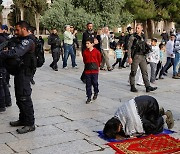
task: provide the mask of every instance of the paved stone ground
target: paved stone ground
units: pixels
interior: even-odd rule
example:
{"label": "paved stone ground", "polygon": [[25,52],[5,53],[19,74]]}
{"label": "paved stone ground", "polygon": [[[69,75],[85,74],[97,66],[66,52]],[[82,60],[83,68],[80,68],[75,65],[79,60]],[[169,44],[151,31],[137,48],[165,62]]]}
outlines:
{"label": "paved stone ground", "polygon": [[[36,121],[36,131],[22,135],[16,134],[16,128],[9,127],[9,121],[16,120],[19,112],[15,102],[13,86],[13,76],[11,79],[11,90],[13,103],[12,107],[8,108],[6,112],[0,115],[0,154],[9,154],[13,153],[26,154],[71,154],[69,153],[78,154],[84,153],[89,154],[96,154],[100,153],[105,154],[114,154],[115,152],[105,144],[106,142],[96,136],[98,135],[94,131],[102,130],[105,123],[108,119],[112,117],[117,108],[122,104],[122,102],[136,96],[146,94],[144,87],[137,87],[140,91],[137,93],[130,93],[128,83],[129,68],[123,69],[122,70],[116,69],[111,72],[100,72],[99,81],[99,85],[100,92],[97,100],[91,104],[86,105],[85,86],[79,79],[83,69],[82,58],[77,56],[77,63],[80,69],[71,69],[69,59],[69,69],[65,70],[61,69],[61,60],[59,63],[59,71],[57,72],[53,71],[49,66],[52,58],[50,54],[46,54],[46,62],[44,66],[37,70],[35,77],[36,85],[32,86],[33,92],[32,96],[34,104]],[[180,138],[180,125],[179,121],[180,117],[180,85],[180,80],[176,80],[172,79],[170,73],[166,79],[157,82],[158,90],[154,92],[148,93],[148,95],[154,96],[165,109],[169,109],[173,111],[175,120],[175,127],[172,129],[178,132],[172,135],[177,138]],[[114,62],[113,55],[111,58],[111,63]]]}

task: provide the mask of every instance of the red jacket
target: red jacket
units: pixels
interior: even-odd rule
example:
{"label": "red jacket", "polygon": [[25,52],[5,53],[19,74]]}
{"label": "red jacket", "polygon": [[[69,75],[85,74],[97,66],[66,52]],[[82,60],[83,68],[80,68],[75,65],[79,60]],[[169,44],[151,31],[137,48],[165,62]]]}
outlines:
{"label": "red jacket", "polygon": [[83,61],[85,65],[85,74],[97,74],[99,71],[99,69],[101,61],[101,55],[100,51],[95,48],[91,51],[88,49],[84,50],[83,55]]}

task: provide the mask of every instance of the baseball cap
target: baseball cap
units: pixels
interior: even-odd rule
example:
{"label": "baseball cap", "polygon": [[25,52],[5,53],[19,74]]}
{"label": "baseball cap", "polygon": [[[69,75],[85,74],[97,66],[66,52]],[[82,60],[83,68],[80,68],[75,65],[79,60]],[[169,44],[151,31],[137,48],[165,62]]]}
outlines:
{"label": "baseball cap", "polygon": [[8,26],[6,25],[2,25],[1,29],[3,30],[7,30],[8,32]]}

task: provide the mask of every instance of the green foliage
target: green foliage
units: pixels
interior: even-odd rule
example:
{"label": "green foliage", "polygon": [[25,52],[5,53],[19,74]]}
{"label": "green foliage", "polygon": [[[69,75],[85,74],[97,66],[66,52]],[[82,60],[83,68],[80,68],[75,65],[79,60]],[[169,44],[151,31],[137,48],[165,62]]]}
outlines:
{"label": "green foliage", "polygon": [[157,17],[154,19],[159,20],[165,20],[174,21],[178,22],[180,19],[180,14],[179,10],[180,6],[180,1],[178,0],[154,0],[155,8],[156,6]]}
{"label": "green foliage", "polygon": [[42,22],[46,28],[50,29],[54,27],[59,28],[57,29],[63,30],[64,25],[69,24],[74,25],[78,30],[82,30],[84,29],[87,22],[92,22],[96,28],[104,26],[115,27],[113,26],[125,25],[132,21],[132,15],[126,11],[123,12],[122,9],[125,3],[125,0],[72,0],[55,0],[52,5],[50,9],[46,11],[44,15],[41,19]]}
{"label": "green foliage", "polygon": [[46,11],[44,15],[41,19],[42,22],[47,29],[51,29],[55,27],[56,28],[60,30],[63,30],[64,26],[68,24],[74,25],[78,30],[82,30],[83,29],[87,22],[94,21],[99,25],[97,21],[99,20],[98,15],[97,16],[88,14],[83,8],[74,8],[74,6],[72,5],[70,0],[57,0],[52,4],[51,8]]}
{"label": "green foliage", "polygon": [[133,14],[135,20],[147,21],[145,20],[150,19],[151,19],[155,17],[156,15],[156,13],[154,3],[155,2],[151,1],[148,3],[144,0],[126,0],[125,8],[128,10],[129,10],[130,13]]}

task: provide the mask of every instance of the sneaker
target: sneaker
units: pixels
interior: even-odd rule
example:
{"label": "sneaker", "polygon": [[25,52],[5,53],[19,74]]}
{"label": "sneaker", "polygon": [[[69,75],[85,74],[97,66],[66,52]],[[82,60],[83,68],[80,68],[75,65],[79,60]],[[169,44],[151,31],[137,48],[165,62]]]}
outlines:
{"label": "sneaker", "polygon": [[33,131],[35,131],[35,125],[31,126],[25,126],[21,128],[16,130],[19,134],[22,134],[27,133]]}
{"label": "sneaker", "polygon": [[4,107],[2,108],[0,108],[0,112],[5,112],[6,110],[6,108]]}
{"label": "sneaker", "polygon": [[112,71],[114,69],[112,68],[108,68],[108,71]]}
{"label": "sneaker", "polygon": [[131,88],[130,91],[133,92],[138,92],[138,91],[133,84],[132,86],[131,84]]}
{"label": "sneaker", "polygon": [[67,70],[69,68],[67,66],[62,68],[65,69]]}
{"label": "sneaker", "polygon": [[165,113],[166,117],[167,115],[166,121],[168,128],[168,129],[172,129],[174,125],[174,121],[172,112],[169,110],[168,109]]}
{"label": "sneaker", "polygon": [[57,71],[58,71],[58,68],[55,68],[52,70]]}
{"label": "sneaker", "polygon": [[10,124],[12,127],[23,126],[24,126],[23,122],[22,122],[19,120],[15,121],[11,121]]}
{"label": "sneaker", "polygon": [[86,102],[86,104],[90,104],[91,103],[91,99],[89,97]]}
{"label": "sneaker", "polygon": [[159,79],[164,79],[164,77],[159,77]]}
{"label": "sneaker", "polygon": [[154,91],[158,88],[157,87],[153,87],[149,86],[147,87],[146,88],[146,92]]}
{"label": "sneaker", "polygon": [[75,67],[71,67],[74,69],[78,69],[78,67],[76,65]]}
{"label": "sneaker", "polygon": [[172,76],[173,79],[180,79],[180,77],[177,75]]}
{"label": "sneaker", "polygon": [[98,94],[94,94],[93,99],[94,101],[95,99],[96,101]]}
{"label": "sneaker", "polygon": [[106,71],[106,69],[104,68],[100,68],[100,70]]}
{"label": "sneaker", "polygon": [[127,68],[125,66],[121,66],[123,68]]}

